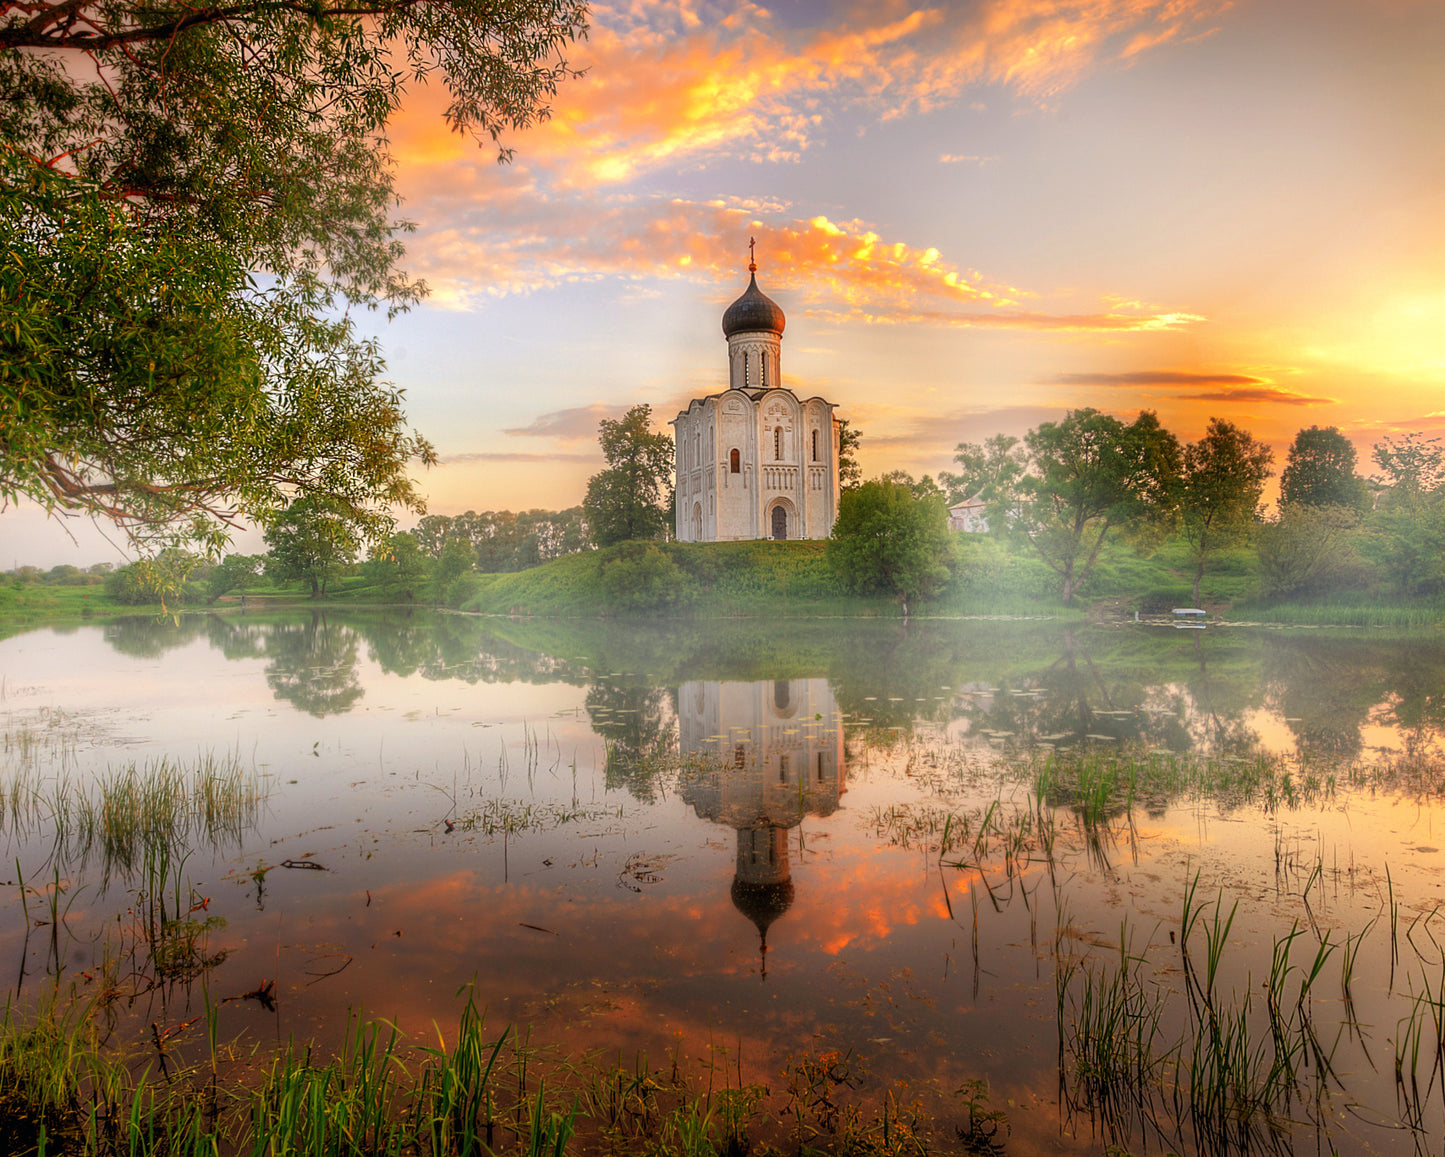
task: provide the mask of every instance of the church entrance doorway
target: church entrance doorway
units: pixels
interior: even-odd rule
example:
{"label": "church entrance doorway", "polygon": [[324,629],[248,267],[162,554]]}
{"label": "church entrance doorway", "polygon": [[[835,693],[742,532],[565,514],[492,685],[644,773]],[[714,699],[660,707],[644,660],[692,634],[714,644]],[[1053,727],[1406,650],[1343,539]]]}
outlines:
{"label": "church entrance doorway", "polygon": [[771,526],[772,538],[776,540],[785,540],[787,536],[787,511],[780,505],[772,509],[771,520]]}

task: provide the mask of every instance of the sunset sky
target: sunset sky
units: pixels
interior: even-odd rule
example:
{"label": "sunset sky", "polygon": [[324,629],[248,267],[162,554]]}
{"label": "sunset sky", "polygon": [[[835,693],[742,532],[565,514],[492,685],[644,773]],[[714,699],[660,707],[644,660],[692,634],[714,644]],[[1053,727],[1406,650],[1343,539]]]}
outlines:
{"label": "sunset sky", "polygon": [[726,365],[720,313],[745,288],[748,238],[758,238],[759,285],[785,309],[784,384],[829,399],[863,433],[863,472],[947,470],[956,442],[1025,429],[1086,404],[1128,416],[1149,407],[1183,440],[1197,438],[1210,416],[1230,417],[1283,451],[1299,427],[1337,424],[1358,444],[1366,470],[1370,444],[1386,434],[1445,429],[1445,4],[1423,0],[992,0],[924,5],[891,2],[635,3],[596,4],[590,37],[568,59],[587,73],[564,86],[545,125],[513,137],[514,163],[445,129],[441,90],[413,92],[391,136],[407,216],[417,223],[406,266],[432,286],[430,302],[378,331],[415,426],[435,442],[443,463],[421,478],[434,512],[575,505],[598,467],[597,420],[649,402],[660,427],[691,397],[723,388]]}

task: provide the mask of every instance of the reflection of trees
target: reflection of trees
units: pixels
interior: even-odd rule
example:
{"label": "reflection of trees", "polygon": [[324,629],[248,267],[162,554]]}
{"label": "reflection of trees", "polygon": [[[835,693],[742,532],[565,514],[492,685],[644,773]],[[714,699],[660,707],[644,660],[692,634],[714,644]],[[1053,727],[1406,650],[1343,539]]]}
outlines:
{"label": "reflection of trees", "polygon": [[265,657],[266,636],[274,624],[260,623],[251,619],[211,614],[207,619],[207,634],[212,646],[220,651],[226,660],[236,660]]}
{"label": "reflection of trees", "polygon": [[828,660],[826,672],[838,705],[848,719],[860,721],[850,728],[876,736],[897,734],[893,729],[910,730],[917,719],[942,719],[947,713],[949,691],[960,665],[959,637],[929,625],[901,624],[884,631],[873,629],[840,631]]}
{"label": "reflection of trees", "polygon": [[1422,754],[1437,746],[1445,723],[1445,654],[1439,646],[1410,639],[1361,639],[1314,637],[1280,638],[1274,640],[1267,669],[1269,704],[1285,718],[1302,756],[1328,760],[1357,758],[1364,749],[1363,727],[1370,722],[1400,728],[1406,753]]}
{"label": "reflection of trees", "polygon": [[1261,742],[1246,720],[1263,706],[1284,716],[1302,754],[1325,759],[1352,759],[1363,753],[1365,725],[1396,729],[1407,754],[1433,753],[1445,731],[1445,645],[1431,638],[1316,632],[1183,631],[1013,622],[773,622],[758,620],[662,625],[550,620],[507,621],[402,609],[328,609],[324,612],[272,610],[251,614],[138,615],[108,620],[101,628],[108,643],[122,654],[153,660],[203,637],[227,659],[266,659],[272,689],[303,710],[322,715],[346,710],[362,697],[356,667],[359,640],[385,672],[472,683],[560,682],[587,686],[599,733],[616,745],[609,776],[647,796],[674,730],[667,689],[698,678],[744,681],[806,678],[825,671],[852,736],[894,738],[920,720],[966,719],[974,731],[1011,732],[1017,742],[1071,742],[1091,734],[1178,751],[1249,756]]}
{"label": "reflection of trees", "polygon": [[1406,755],[1417,756],[1439,753],[1445,730],[1445,653],[1437,646],[1424,646],[1413,642],[1400,645],[1387,668],[1383,696],[1374,717],[1380,723],[1400,729]]}
{"label": "reflection of trees", "polygon": [[657,782],[661,772],[675,765],[676,735],[676,714],[670,689],[652,686],[624,677],[600,679],[588,687],[586,705],[594,731],[606,741],[605,777],[608,788],[624,787],[639,802],[650,802],[656,798]]}
{"label": "reflection of trees", "polygon": [[342,713],[350,709],[364,694],[356,672],[359,633],[350,625],[330,622],[325,611],[317,609],[304,622],[274,624],[265,638],[265,654],[269,662],[265,678],[277,697],[316,717]]}
{"label": "reflection of trees", "polygon": [[1074,744],[1091,736],[1180,752],[1197,751],[1219,754],[1245,754],[1258,748],[1258,737],[1245,723],[1245,713],[1259,701],[1257,666],[1242,655],[1236,641],[1220,634],[1205,640],[1201,631],[1182,635],[1138,631],[1103,633],[1067,628],[1053,638],[1058,651],[1051,661],[999,679],[995,686],[985,682],[965,686],[958,711],[974,730],[1007,733],[1018,743]]}
{"label": "reflection of trees", "polygon": [[104,625],[103,636],[108,644],[119,653],[140,658],[155,658],[191,642],[206,633],[207,615],[138,615],[114,619]]}

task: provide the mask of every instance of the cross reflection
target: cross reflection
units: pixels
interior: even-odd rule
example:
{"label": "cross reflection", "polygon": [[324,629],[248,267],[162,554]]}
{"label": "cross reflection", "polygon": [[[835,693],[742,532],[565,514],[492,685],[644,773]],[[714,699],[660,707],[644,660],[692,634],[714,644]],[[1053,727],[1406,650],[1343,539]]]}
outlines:
{"label": "cross reflection", "polygon": [[837,810],[846,788],[842,720],[826,678],[747,682],[692,681],[678,691],[679,742],[683,757],[693,757],[701,772],[684,783],[683,797],[699,817],[733,828],[737,834],[736,870],[731,890],[732,902],[758,929],[762,977],[766,977],[768,928],[790,908],[795,895],[791,872],[788,835],[807,815],[825,817]]}

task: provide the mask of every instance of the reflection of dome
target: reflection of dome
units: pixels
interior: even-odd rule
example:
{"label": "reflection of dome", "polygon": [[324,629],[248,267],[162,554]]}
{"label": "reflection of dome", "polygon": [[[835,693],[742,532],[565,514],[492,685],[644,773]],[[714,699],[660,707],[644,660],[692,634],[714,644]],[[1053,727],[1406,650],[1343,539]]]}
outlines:
{"label": "reflection of dome", "polygon": [[755,274],[751,274],[749,288],[725,310],[722,322],[724,336],[730,338],[735,334],[745,332],[768,332],[781,336],[785,326],[785,317],[781,308],[757,288]]}
{"label": "reflection of dome", "polygon": [[765,941],[768,928],[791,907],[795,894],[794,885],[790,878],[768,883],[752,883],[735,877],[731,890],[731,897],[735,907],[754,923]]}

